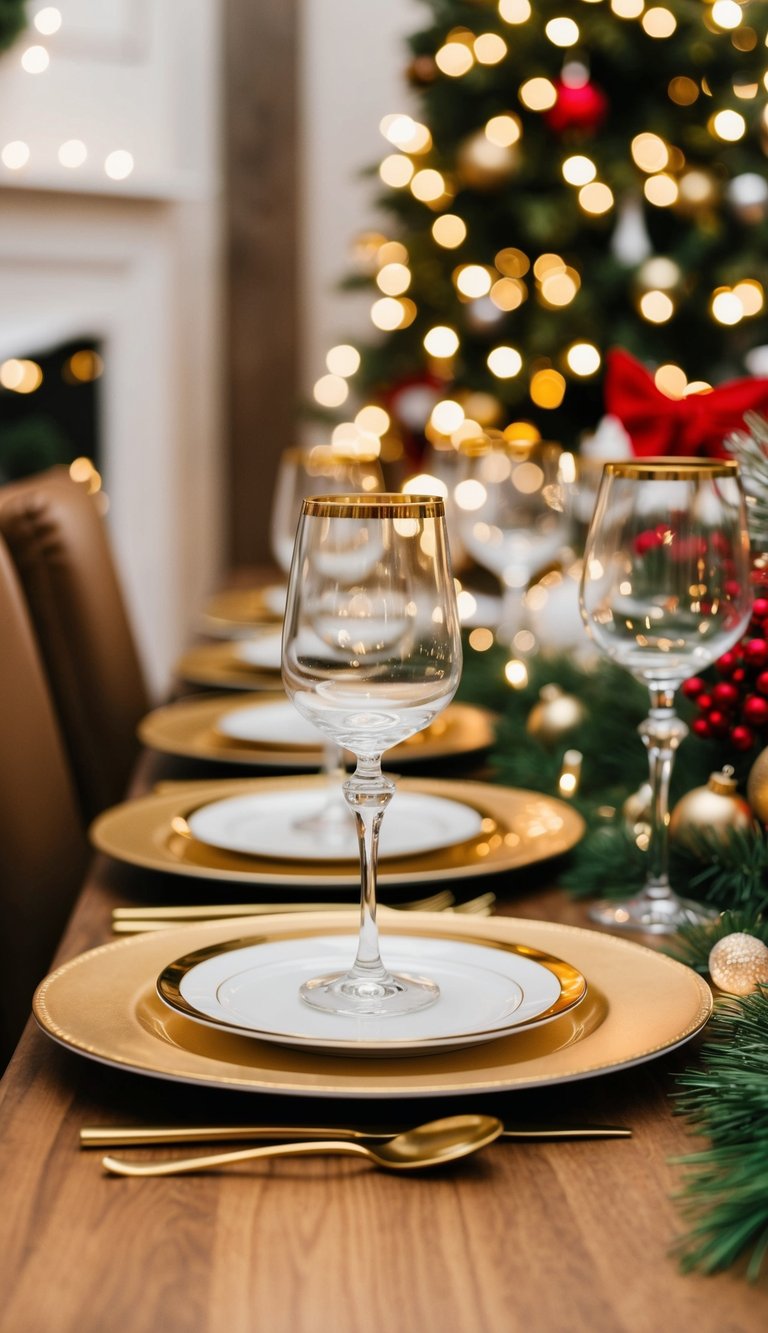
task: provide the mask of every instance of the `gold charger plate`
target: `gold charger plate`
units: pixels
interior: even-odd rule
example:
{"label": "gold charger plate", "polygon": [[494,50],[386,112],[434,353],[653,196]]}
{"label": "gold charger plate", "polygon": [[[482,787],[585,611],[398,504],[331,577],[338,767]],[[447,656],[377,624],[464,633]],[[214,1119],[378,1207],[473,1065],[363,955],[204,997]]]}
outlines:
{"label": "gold charger plate", "polygon": [[[322,740],[315,747],[287,743],[283,745],[241,740],[228,736],[217,730],[218,721],[228,713],[246,707],[255,708],[285,701],[285,694],[276,692],[247,697],[216,696],[182,700],[154,710],[143,719],[137,731],[144,746],[166,753],[203,760],[274,767],[319,768],[322,762]],[[488,747],[493,741],[493,722],[491,713],[475,706],[452,703],[425,729],[389,751],[387,757],[388,766],[396,769],[403,764],[468,754]]]}
{"label": "gold charger plate", "polygon": [[263,588],[241,588],[223,590],[212,596],[206,604],[200,618],[201,630],[218,635],[229,635],[232,631],[248,633],[261,626],[281,624],[282,617],[269,605]]}
{"label": "gold charger plate", "polygon": [[237,656],[237,640],[197,645],[184,654],[175,667],[175,676],[189,683],[220,689],[231,689],[255,691],[274,691],[280,687],[281,679],[280,671],[254,667]]}
{"label": "gold charger plate", "polygon": [[[232,796],[284,790],[287,805],[293,793],[324,787],[326,780],[322,775],[187,783],[166,792],[157,793],[113,807],[98,817],[89,830],[92,843],[103,853],[147,869],[244,884],[276,884],[322,891],[329,885],[358,887],[360,870],[349,860],[305,861],[260,857],[221,850],[192,838],[185,820],[199,807]],[[386,857],[378,875],[381,885],[412,884],[480,876],[510,870],[563,853],[578,842],[585,828],[581,816],[565,803],[538,793],[477,782],[430,779],[401,779],[398,789],[451,799],[478,809],[484,821],[478,838],[417,855]]]}
{"label": "gold charger plate", "polygon": [[[39,985],[32,1009],[43,1031],[70,1049],[108,1065],[185,1083],[284,1095],[376,1099],[481,1094],[557,1084],[621,1069],[652,1059],[686,1042],[706,1023],[713,1005],[708,985],[690,968],[626,939],[555,923],[497,917],[468,924],[456,918],[411,913],[407,923],[387,913],[385,934],[420,932],[487,943],[523,944],[567,960],[588,979],[588,994],[579,1006],[544,1026],[472,1047],[421,1056],[360,1059],[280,1047],[248,1037],[216,1032],[168,1010],[156,994],[156,979],[167,964],[184,952],[229,940],[236,929],[232,922],[208,923],[134,937],[80,955],[51,974]],[[357,912],[304,916],[303,929],[356,932]],[[290,918],[276,915],[259,921],[260,937],[267,939],[290,928]]]}

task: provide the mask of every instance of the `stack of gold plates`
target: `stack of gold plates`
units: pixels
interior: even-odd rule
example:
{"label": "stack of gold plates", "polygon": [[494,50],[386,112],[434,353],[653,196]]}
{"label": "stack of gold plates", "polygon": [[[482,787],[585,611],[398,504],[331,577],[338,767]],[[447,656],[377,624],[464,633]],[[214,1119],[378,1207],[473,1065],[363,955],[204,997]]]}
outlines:
{"label": "stack of gold plates", "polygon": [[[153,711],[140,723],[139,737],[148,748],[186,758],[274,768],[320,768],[324,746],[319,731],[303,719],[283,693],[273,692],[249,696],[216,695],[181,700]],[[485,710],[469,705],[452,703],[427,727],[388,752],[387,765],[396,770],[405,764],[469,755],[487,748],[493,740],[493,717]]]}
{"label": "stack of gold plates", "polygon": [[[116,858],[151,870],[251,885],[268,884],[322,891],[330,885],[357,887],[359,876],[352,818],[342,806],[343,841],[324,844],[312,822],[329,798],[329,787],[321,776],[169,784],[169,789],[106,810],[91,827],[94,846]],[[382,825],[380,880],[383,885],[419,884],[497,874],[566,852],[581,838],[585,824],[578,813],[565,803],[537,793],[477,782],[401,779]]]}
{"label": "stack of gold plates", "polygon": [[261,918],[257,938],[234,940],[234,922],[206,923],[134,937],[84,953],[54,972],[40,985],[33,1004],[37,1021],[50,1036],[75,1051],[114,1066],[187,1083],[280,1094],[378,1100],[491,1093],[554,1084],[601,1074],[647,1061],[687,1041],[704,1025],[713,1007],[709,988],[691,969],[625,939],[557,924],[497,917],[478,921],[415,912],[407,918],[382,912],[384,961],[422,954],[428,966],[445,970],[479,969],[483,976],[469,1014],[455,1003],[454,985],[472,988],[472,981],[443,980],[446,998],[420,1015],[402,1016],[387,1029],[377,1019],[360,1042],[330,1015],[318,1016],[331,1030],[316,1031],[312,1012],[290,998],[277,1001],[277,1017],[257,999],[259,988],[290,956],[289,987],[291,995],[319,959],[354,950],[357,912]]}

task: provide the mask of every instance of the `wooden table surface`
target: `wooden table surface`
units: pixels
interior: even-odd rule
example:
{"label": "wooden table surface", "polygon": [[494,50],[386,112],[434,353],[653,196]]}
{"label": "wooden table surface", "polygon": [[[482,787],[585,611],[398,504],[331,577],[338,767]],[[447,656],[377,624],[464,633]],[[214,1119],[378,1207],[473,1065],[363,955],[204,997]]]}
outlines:
{"label": "wooden table surface", "polygon": [[[692,1046],[636,1069],[554,1088],[466,1103],[510,1119],[628,1124],[632,1140],[519,1144],[501,1141],[463,1164],[423,1176],[393,1176],[348,1159],[265,1162],[214,1175],[148,1180],[105,1178],[98,1151],[79,1151],[78,1130],[85,1123],[321,1122],[343,1124],[361,1120],[361,1104],[278,1098],[180,1086],[103,1067],[58,1047],[30,1023],[0,1088],[1,1205],[0,1212],[0,1329],[5,1333],[412,1333],[557,1333],[565,1329],[654,1333],[663,1328],[740,1333],[766,1326],[766,1286],[750,1287],[739,1275],[683,1276],[668,1253],[681,1224],[672,1196],[681,1179],[669,1159],[697,1146],[672,1113],[673,1074],[695,1058]],[[111,906],[136,899],[168,900],[158,879],[97,858],[60,949],[59,962],[109,938]],[[504,894],[501,911],[586,925],[584,909],[546,884],[546,872],[520,872],[495,886]],[[457,1100],[398,1106],[398,1117],[414,1123],[464,1108]],[[181,881],[175,881],[174,898],[185,901]],[[170,1150],[146,1149],[147,1159]]]}

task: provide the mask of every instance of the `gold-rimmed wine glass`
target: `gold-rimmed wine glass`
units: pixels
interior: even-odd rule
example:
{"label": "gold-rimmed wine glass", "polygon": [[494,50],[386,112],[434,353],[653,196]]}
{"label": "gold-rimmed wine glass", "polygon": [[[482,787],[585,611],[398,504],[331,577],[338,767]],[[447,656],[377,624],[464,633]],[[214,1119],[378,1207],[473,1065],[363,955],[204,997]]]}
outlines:
{"label": "gold-rimmed wine glass", "polygon": [[581,608],[585,624],[598,649],[649,688],[650,714],[638,729],[648,752],[652,793],[651,826],[646,882],[640,894],[627,901],[598,903],[589,914],[601,924],[660,933],[674,932],[681,923],[703,921],[716,914],[700,904],[677,897],[670,886],[668,868],[669,785],[675,752],[689,730],[674,710],[675,692],[684,680],[706,668],[737,642],[749,622],[751,604],[749,543],[745,500],[735,463],[716,460],[651,458],[605,465],[586,542],[581,587]]}
{"label": "gold-rimmed wine glass", "polygon": [[456,595],[449,558],[443,501],[437,497],[387,494],[320,497],[304,500],[291,570],[283,636],[282,665],[284,686],[299,712],[327,736],[356,755],[356,771],[344,782],[344,796],[356,819],[361,867],[361,919],[357,955],[348,973],[306,980],[299,991],[307,1003],[330,1012],[350,1014],[401,1014],[423,1008],[436,1000],[439,990],[430,978],[390,973],[381,960],[376,919],[376,880],[379,832],[384,812],[395,792],[395,783],[381,772],[382,753],[428,726],[454,695],[460,678],[462,655]]}

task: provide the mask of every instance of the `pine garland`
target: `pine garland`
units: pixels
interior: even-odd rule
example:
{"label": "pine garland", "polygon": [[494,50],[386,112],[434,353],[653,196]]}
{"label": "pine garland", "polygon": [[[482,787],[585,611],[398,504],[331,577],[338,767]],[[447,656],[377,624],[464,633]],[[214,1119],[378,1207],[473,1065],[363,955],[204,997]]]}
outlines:
{"label": "pine garland", "polygon": [[751,1281],[757,1280],[768,1250],[768,987],[762,987],[749,996],[719,1000],[710,1028],[710,1037],[701,1050],[701,1065],[680,1075],[677,1111],[687,1117],[691,1131],[709,1137],[711,1147],[677,1160],[686,1169],[680,1199],[688,1230],[676,1246],[684,1271],[697,1270],[709,1274],[726,1269],[743,1256],[749,1255],[746,1274]]}
{"label": "pine garland", "polygon": [[[647,714],[647,691],[619,668],[604,661],[589,671],[567,658],[542,655],[529,661],[529,681],[523,689],[512,689],[504,678],[505,649],[496,646],[484,653],[467,650],[460,697],[493,709],[499,716],[489,762],[498,782],[559,796],[558,783],[565,749],[578,749],[583,756],[580,790],[571,801],[588,822],[586,835],[570,855],[561,883],[574,896],[625,896],[644,884],[645,856],[626,827],[621,814],[622,803],[647,779],[647,756],[636,729]],[[701,838],[692,849],[679,846],[672,848],[670,876],[674,888],[686,896],[702,899],[722,910],[739,910],[755,921],[768,906],[768,840],[762,832],[753,834],[735,833],[727,840]],[[545,684],[556,684],[563,692],[578,697],[585,707],[585,720],[552,749],[525,730],[528,718]],[[705,785],[711,773],[722,766],[719,744],[691,735],[682,743],[674,762],[671,803],[693,788]],[[748,754],[735,758],[736,775],[743,783],[755,756]],[[680,698],[680,715],[689,716],[692,707]]]}

